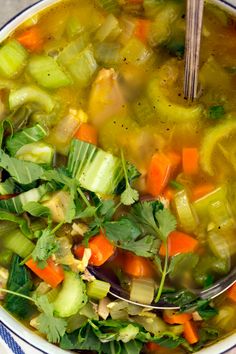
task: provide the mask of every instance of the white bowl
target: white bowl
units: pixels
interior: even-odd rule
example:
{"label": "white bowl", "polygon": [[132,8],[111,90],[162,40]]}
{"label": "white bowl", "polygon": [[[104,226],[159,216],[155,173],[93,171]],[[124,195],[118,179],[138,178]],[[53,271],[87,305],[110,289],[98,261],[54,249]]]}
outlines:
{"label": "white bowl", "polygon": [[[0,320],[10,331],[32,347],[36,349],[40,352],[46,354],[68,354],[69,352],[61,349],[49,343],[45,340],[23,325],[15,319],[8,313],[2,308],[0,308]],[[39,12],[62,0],[41,0],[36,3],[30,6],[19,13],[2,27],[0,30],[0,43],[12,33],[20,24],[28,19],[32,16]],[[222,354],[226,352],[231,349],[233,350],[230,354],[236,354],[236,333],[209,347],[202,350],[197,353],[206,354]],[[236,16],[236,0],[208,0],[208,2],[214,3],[224,9],[228,12]]]}

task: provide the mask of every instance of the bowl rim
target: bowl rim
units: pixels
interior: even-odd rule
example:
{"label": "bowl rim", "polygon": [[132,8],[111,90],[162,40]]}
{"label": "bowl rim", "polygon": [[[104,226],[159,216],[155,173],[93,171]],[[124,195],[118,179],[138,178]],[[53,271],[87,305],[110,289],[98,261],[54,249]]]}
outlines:
{"label": "bowl rim", "polygon": [[[23,325],[10,314],[2,307],[0,305],[0,324],[4,325],[8,331],[33,348],[44,354],[49,354],[53,352],[53,354],[67,354],[72,352],[63,350],[53,345]],[[7,38],[19,25],[28,19],[33,15],[40,12],[53,5],[62,1],[63,0],[39,0],[23,9],[10,19],[2,26],[0,28],[0,42]],[[232,349],[236,348],[236,333],[234,333],[210,346],[202,349],[197,353],[206,354],[224,354]],[[236,15],[236,0],[207,0],[207,2],[215,4],[232,14]]]}

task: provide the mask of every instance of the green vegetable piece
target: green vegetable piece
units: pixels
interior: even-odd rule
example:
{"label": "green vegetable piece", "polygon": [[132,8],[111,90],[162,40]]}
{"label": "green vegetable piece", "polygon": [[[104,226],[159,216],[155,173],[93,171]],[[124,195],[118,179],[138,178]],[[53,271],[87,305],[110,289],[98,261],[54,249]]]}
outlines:
{"label": "green vegetable piece", "polygon": [[13,252],[11,250],[5,249],[0,252],[0,265],[4,267],[9,267],[13,254]]}
{"label": "green vegetable piece", "polygon": [[26,237],[30,238],[32,234],[30,229],[29,228],[27,220],[21,217],[15,215],[5,210],[0,209],[0,221],[1,219],[0,226],[0,237],[6,235],[17,228],[18,224],[22,232]]}
{"label": "green vegetable piece", "polygon": [[70,271],[65,271],[65,278],[63,282],[62,288],[57,298],[53,303],[54,309],[56,315],[63,318],[65,317],[69,317],[77,313],[84,305],[87,301],[86,290],[85,284],[79,275]]}
{"label": "green vegetable piece", "polygon": [[225,110],[223,106],[220,105],[217,105],[209,107],[208,112],[208,117],[213,120],[217,120],[222,118],[225,114]]}
{"label": "green vegetable piece", "polygon": [[[20,257],[15,255],[12,259],[9,276],[7,284],[7,289],[11,291],[17,292],[24,295],[29,296],[30,292],[32,288],[32,284],[29,272],[26,267],[21,265],[21,261]],[[27,300],[12,294],[7,294],[4,300],[4,307],[10,312],[18,317],[23,318],[27,317],[31,309],[29,302]]]}
{"label": "green vegetable piece", "polygon": [[36,124],[35,126],[28,128],[24,129],[21,131],[16,133],[12,136],[7,139],[6,142],[6,146],[8,151],[10,152],[11,156],[15,156],[18,150],[28,144],[39,141],[46,137],[48,133],[40,124]]}
{"label": "green vegetable piece", "polygon": [[25,66],[27,61],[28,55],[27,51],[24,48],[18,41],[14,40],[11,40],[8,42],[0,48],[0,74],[7,78],[11,78],[16,76],[20,74]]}
{"label": "green vegetable piece", "polygon": [[87,296],[93,299],[100,300],[107,296],[108,293],[110,289],[110,284],[106,282],[102,281],[95,279],[97,280],[91,281],[93,282],[88,282],[87,287]]}
{"label": "green vegetable piece", "polygon": [[120,329],[117,340],[119,341],[119,340],[123,342],[123,343],[127,343],[135,339],[139,332],[139,327],[132,324],[129,324],[127,327]]}
{"label": "green vegetable piece", "polygon": [[4,241],[4,246],[22,258],[26,258],[27,257],[31,254],[34,249],[35,245],[27,238],[26,238],[20,230],[15,230],[5,236]]}
{"label": "green vegetable piece", "polygon": [[11,111],[16,109],[21,106],[28,103],[34,103],[38,105],[47,113],[53,112],[52,111],[55,106],[55,102],[51,96],[46,92],[35,86],[24,86],[20,88],[15,90],[11,90],[9,97],[9,106]]}
{"label": "green vegetable piece", "polygon": [[175,208],[178,221],[182,229],[187,232],[194,232],[196,229],[198,225],[198,220],[197,215],[194,209],[190,203],[189,198],[185,189],[183,189],[176,193],[175,192],[174,201],[174,208]]}
{"label": "green vegetable piece", "polygon": [[119,4],[117,0],[96,0],[97,4],[105,10],[106,12],[115,14],[119,13],[120,9]]}
{"label": "green vegetable piece", "polygon": [[130,293],[130,300],[133,301],[143,304],[147,304],[150,305],[154,299],[155,283],[153,279],[144,279],[140,278],[140,279],[133,278],[131,282]]}
{"label": "green vegetable piece", "polygon": [[15,188],[15,184],[12,178],[9,178],[3,182],[0,183],[0,194],[3,195],[14,194]]}
{"label": "green vegetable piece", "polygon": [[125,205],[130,205],[134,203],[139,200],[139,195],[138,191],[132,188],[129,180],[128,173],[128,166],[125,160],[123,150],[121,150],[121,159],[124,173],[126,186],[125,190],[122,192],[121,197],[121,203]]}
{"label": "green vegetable piece", "polygon": [[132,37],[123,48],[121,51],[122,60],[124,60],[137,66],[140,66],[144,64],[149,60],[152,55],[152,51],[147,47],[138,39],[134,37]]}
{"label": "green vegetable piece", "polygon": [[55,150],[53,146],[50,145],[43,142],[36,142],[38,143],[33,143],[22,146],[17,152],[15,157],[21,160],[32,162],[38,164],[42,164],[51,165],[55,154]]}
{"label": "green vegetable piece", "polygon": [[218,258],[214,256],[208,255],[209,256],[201,257],[197,267],[195,268],[194,273],[194,278],[197,284],[201,286],[203,286],[209,274],[211,274],[224,275],[228,273],[230,269],[230,264],[229,259],[219,258]]}
{"label": "green vegetable piece", "polygon": [[71,40],[82,32],[84,31],[84,27],[81,24],[79,20],[79,19],[74,16],[70,16],[67,22],[66,28],[66,32],[69,39],[70,40]]}
{"label": "green vegetable piece", "polygon": [[72,81],[68,75],[67,75],[53,58],[48,56],[35,56],[30,59],[28,66],[28,71],[34,80],[41,86],[48,89],[56,89],[62,87],[68,86],[68,85],[72,84]]}

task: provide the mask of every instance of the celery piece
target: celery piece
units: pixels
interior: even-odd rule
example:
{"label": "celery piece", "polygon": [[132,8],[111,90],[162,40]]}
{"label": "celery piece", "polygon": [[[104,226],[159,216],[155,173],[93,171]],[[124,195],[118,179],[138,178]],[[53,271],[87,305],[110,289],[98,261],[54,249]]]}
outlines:
{"label": "celery piece", "polygon": [[118,335],[117,341],[123,341],[121,342],[126,343],[130,341],[135,339],[139,332],[139,327],[137,325],[131,324],[129,324],[125,327],[120,329]]}
{"label": "celery piece", "polygon": [[44,164],[51,165],[52,163],[55,152],[55,149],[51,146],[43,142],[34,142],[36,143],[27,144],[23,146],[18,150],[16,154],[16,158],[21,159],[19,160],[29,161],[40,164]]}
{"label": "celery piece", "polygon": [[121,59],[120,52],[120,44],[116,43],[109,43],[103,42],[105,43],[100,43],[96,44],[94,48],[95,54],[95,58],[98,63],[107,68],[109,68],[112,66],[117,65],[119,64]]}
{"label": "celery piece", "polygon": [[152,105],[146,97],[140,97],[132,106],[135,115],[135,119],[139,125],[144,126],[148,124],[154,123],[156,119],[156,114],[155,110]]}
{"label": "celery piece", "polygon": [[82,33],[77,39],[69,43],[62,51],[59,55],[57,60],[60,65],[67,67],[71,62],[76,55],[77,55],[88,46],[89,42],[89,37],[87,33]]}
{"label": "celery piece", "polygon": [[6,221],[2,221],[1,219],[0,226],[0,238],[1,238],[8,234],[12,231],[16,230],[17,228],[17,224],[14,222]]}
{"label": "celery piece", "polygon": [[89,85],[92,78],[98,67],[96,61],[94,57],[94,54],[91,46],[89,46],[86,48],[81,52],[72,58],[70,62],[66,67],[76,82],[80,87],[86,87]]}
{"label": "celery piece", "polygon": [[183,189],[175,194],[174,199],[174,207],[176,211],[176,215],[179,223],[182,229],[187,232],[194,232],[196,229],[198,225],[198,218],[196,213],[190,202],[186,191]]}
{"label": "celery piece", "polygon": [[102,281],[95,279],[97,280],[91,281],[93,282],[88,282],[87,287],[87,296],[93,299],[100,300],[106,297],[110,289],[110,284],[106,282]]}
{"label": "celery piece", "polygon": [[102,42],[107,39],[112,40],[113,40],[121,33],[121,29],[119,25],[119,21],[117,19],[113,14],[109,14],[102,25],[98,30],[95,36],[95,40],[96,39],[101,42]]}
{"label": "celery piece", "polygon": [[96,0],[97,4],[105,10],[106,12],[115,14],[119,13],[120,9],[119,4],[117,0]]}
{"label": "celery piece", "polygon": [[219,258],[214,256],[209,255],[200,258],[198,265],[195,269],[194,272],[194,278],[197,284],[201,286],[203,286],[207,279],[209,275],[215,274],[220,275],[224,275],[228,273],[230,269],[230,259],[223,258]]}
{"label": "celery piece", "polygon": [[28,72],[37,83],[41,86],[45,88],[52,89],[56,89],[62,87],[68,86],[68,85],[72,84],[72,80],[63,70],[53,58],[49,56],[44,55],[38,56],[40,55],[31,57],[27,67]]}
{"label": "celery piece", "polygon": [[67,22],[66,29],[67,38],[68,36],[69,40],[71,40],[82,32],[84,31],[84,27],[81,24],[79,20],[79,19],[74,16],[72,16],[70,17],[69,18]]}
{"label": "celery piece", "polygon": [[93,307],[92,303],[88,302],[79,312],[79,314],[84,316],[89,319],[92,319],[99,320],[99,317],[96,311],[95,310],[94,305]]}
{"label": "celery piece", "polygon": [[9,178],[3,182],[0,183],[0,195],[2,195],[13,194],[15,190],[15,184],[13,179],[11,178]]}
{"label": "celery piece", "polygon": [[149,60],[153,53],[152,53],[151,49],[147,48],[140,40],[134,37],[132,37],[123,48],[121,51],[121,55],[123,60],[129,63],[131,63],[137,66],[144,64]]}
{"label": "celery piece", "polygon": [[230,247],[224,236],[221,235],[218,230],[212,229],[214,230],[209,231],[207,237],[208,244],[213,254],[217,257],[225,259],[229,259],[227,260],[230,261]]}
{"label": "celery piece", "polygon": [[145,14],[149,17],[155,17],[156,15],[160,10],[165,2],[165,0],[143,0],[143,5],[145,12]]}
{"label": "celery piece", "polygon": [[22,258],[25,258],[29,256],[32,252],[35,246],[29,239],[25,237],[21,231],[17,229],[6,235],[4,239],[4,246],[10,250],[14,253],[18,255]]}
{"label": "celery piece", "polygon": [[35,86],[24,86],[16,90],[11,91],[9,97],[9,104],[10,110],[14,110],[23,105],[27,103],[34,103],[40,106],[45,112],[50,113],[53,109],[55,107],[55,103],[52,97],[46,92]]}
{"label": "celery piece", "polygon": [[4,76],[4,77],[11,78],[16,76],[20,74],[26,64],[28,56],[27,52],[21,44],[15,40],[11,40],[0,48],[0,74]]}
{"label": "celery piece", "polygon": [[147,304],[151,304],[154,298],[155,287],[155,283],[153,279],[139,278],[138,279],[134,278],[133,278],[131,282],[130,293],[130,300],[133,301],[140,303]]}
{"label": "celery piece", "polygon": [[81,315],[78,313],[74,315],[67,318],[67,327],[66,331],[67,333],[71,333],[82,327],[88,320],[89,319],[85,316]]}
{"label": "celery piece", "polygon": [[3,249],[5,250],[0,251],[0,265],[4,267],[9,267],[12,257],[13,253],[12,251],[8,249]]}
{"label": "celery piece", "polygon": [[46,295],[48,299],[49,303],[54,302],[58,295],[60,290],[60,287],[56,287],[58,288],[54,288],[47,293]]}

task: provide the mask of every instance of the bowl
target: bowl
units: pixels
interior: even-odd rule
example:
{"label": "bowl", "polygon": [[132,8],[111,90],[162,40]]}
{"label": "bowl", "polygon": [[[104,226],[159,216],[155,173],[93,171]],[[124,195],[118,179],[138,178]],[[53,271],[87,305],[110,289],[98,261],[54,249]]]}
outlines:
{"label": "bowl", "polygon": [[[0,306],[0,320],[8,330],[22,341],[29,345],[29,347],[37,349],[40,353],[49,354],[66,354],[71,353],[49,343],[45,340],[23,325],[2,308]],[[58,3],[63,0],[40,0],[17,14],[4,25],[0,30],[0,43],[12,33],[20,24],[39,12],[44,10],[52,5]],[[206,348],[205,348],[198,352],[200,354],[222,354],[232,350],[229,354],[236,354],[236,333],[235,333]],[[215,4],[231,14],[236,16],[236,0],[208,0],[208,2]]]}

